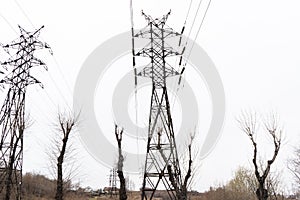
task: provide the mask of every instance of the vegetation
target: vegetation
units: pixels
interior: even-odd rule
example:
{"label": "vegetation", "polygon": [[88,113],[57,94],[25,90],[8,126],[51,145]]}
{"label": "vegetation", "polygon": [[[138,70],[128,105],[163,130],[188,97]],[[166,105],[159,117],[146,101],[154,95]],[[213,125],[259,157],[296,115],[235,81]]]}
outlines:
{"label": "vegetation", "polygon": [[272,188],[267,188],[266,184],[268,179],[272,164],[274,163],[278,155],[281,145],[281,138],[282,130],[279,125],[278,118],[275,114],[272,114],[263,121],[264,128],[266,133],[271,137],[274,147],[273,155],[269,160],[263,161],[261,159],[261,166],[259,166],[258,144],[257,143],[256,137],[258,130],[259,124],[255,113],[246,113],[242,113],[238,120],[241,130],[247,135],[251,142],[253,147],[253,158],[252,160],[254,168],[254,174],[256,178],[256,188],[255,193],[258,200],[267,200]]}
{"label": "vegetation", "polygon": [[[195,191],[188,192],[189,199],[194,200],[255,200],[256,196],[255,191],[257,187],[257,184],[255,176],[251,171],[251,170],[244,167],[239,167],[234,174],[234,177],[224,185],[216,187],[211,187],[209,191],[202,193]],[[25,200],[42,200],[55,199],[56,181],[48,178],[42,175],[30,173],[26,173],[23,177],[23,192]],[[87,188],[76,187],[70,183],[66,183],[67,187],[64,197],[67,200],[88,200],[90,199],[97,200],[119,199],[118,195],[111,197],[100,192],[102,190],[92,191],[91,189]],[[290,200],[295,199],[294,196],[286,197],[281,194],[280,179],[278,173],[271,173],[271,175],[267,182],[273,184],[267,184],[268,186],[275,185],[274,190],[267,187],[268,190],[273,191],[269,195],[269,200]],[[133,200],[140,200],[140,191],[131,191],[127,193],[128,199]],[[167,195],[164,191],[159,191],[156,195],[157,199],[163,200]]]}

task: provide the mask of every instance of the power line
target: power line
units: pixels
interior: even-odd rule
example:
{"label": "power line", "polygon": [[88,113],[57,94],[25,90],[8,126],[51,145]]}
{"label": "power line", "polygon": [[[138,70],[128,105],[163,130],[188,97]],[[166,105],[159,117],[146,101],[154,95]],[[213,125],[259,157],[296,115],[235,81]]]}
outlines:
{"label": "power line", "polygon": [[[73,93],[70,86],[69,85],[64,75],[61,70],[61,68],[57,60],[55,55],[53,55],[53,57],[55,64],[58,69],[59,72],[62,77],[62,78],[64,81],[71,96],[72,98],[73,94]],[[18,2],[17,0],[14,0],[18,7],[21,11],[22,13],[30,24],[31,24],[34,29],[35,27],[31,20],[25,11],[22,7]],[[52,81],[55,85],[57,89],[60,93],[60,94],[64,99],[65,102],[69,108],[70,110],[70,106],[68,106],[69,104],[66,100],[62,94],[62,91],[61,93],[59,86],[58,88],[51,74],[49,72],[48,74],[50,77]]]}
{"label": "power line", "polygon": [[134,93],[135,99],[134,97],[135,105],[135,122],[136,130],[135,128],[136,133],[136,137],[137,155],[138,166],[140,163],[139,154],[139,133],[138,128],[139,130],[138,121],[138,105],[137,82],[137,70],[135,64],[136,66],[135,53],[135,49],[134,36],[135,38],[134,32],[134,28],[133,11],[133,0],[130,0],[130,12],[131,24],[132,42],[132,52],[133,58],[132,58],[134,74]]}
{"label": "power line", "polygon": [[[202,3],[202,0],[200,0],[199,4],[198,5],[194,19],[193,19],[191,27],[189,32],[188,37],[189,38],[191,34],[193,28],[197,17]],[[188,42],[187,40],[185,46],[187,46],[187,42]]]}
{"label": "power line", "polygon": [[209,9],[211,2],[211,0],[209,0],[208,6],[207,6],[203,17],[201,21],[201,23],[198,29],[195,37],[193,41],[192,46],[189,53],[187,59],[185,60],[188,60],[190,56],[196,40],[197,40],[197,38],[202,27],[204,21],[206,17],[208,9]]}
{"label": "power line", "polygon": [[9,26],[17,35],[19,34],[13,27],[9,21],[0,13],[0,15]]}
{"label": "power line", "polygon": [[[189,51],[188,55],[185,59],[185,62],[183,66],[183,70],[184,70],[187,64],[189,58],[191,54],[193,48],[198,36],[201,29],[204,21],[206,17],[208,9],[209,9],[211,2],[211,0],[209,0],[209,2],[206,8],[205,12],[203,16],[200,24],[196,33],[196,35],[194,39],[190,50]],[[202,4],[202,0],[200,0],[200,1],[197,8],[195,16],[193,20],[192,25],[187,38],[188,40],[190,36],[195,23],[197,17],[199,13],[200,8]],[[179,80],[176,91],[172,105],[172,109],[174,108],[176,97],[178,93],[179,89],[179,86],[181,82],[182,76],[182,72],[179,78],[178,78]],[[187,47],[188,41],[187,39],[185,47]]]}
{"label": "power line", "polygon": [[[191,0],[189,4],[188,10],[185,18],[184,24],[182,29],[180,38],[179,43],[177,49],[178,52],[181,46],[182,36],[184,32],[186,24],[187,21],[190,13],[191,8],[193,1],[194,0]],[[174,99],[169,101],[174,102],[173,105],[171,103],[171,113],[173,110],[176,98],[176,96],[178,92],[179,88],[179,84],[176,84],[176,82],[174,82],[172,88],[176,88],[176,90],[175,94],[173,98]],[[179,71],[181,66],[182,58],[183,55],[181,55],[179,63],[177,69],[177,71]],[[175,64],[176,65],[177,65],[178,57],[176,57]],[[191,32],[193,26],[193,24],[189,33],[190,36]],[[199,5],[198,8],[198,10],[200,5],[202,1],[202,0],[201,0]],[[187,45],[187,40],[185,45],[184,49]],[[195,17],[194,20],[195,22]],[[179,78],[180,80],[180,77]]]}
{"label": "power line", "polygon": [[211,2],[211,0],[209,0],[209,2],[207,6],[203,17],[202,18],[200,25],[197,31],[196,35],[194,39],[190,50],[188,55],[186,59],[185,59],[186,61],[184,65],[184,67],[186,66],[190,56],[192,52],[194,46],[199,34],[202,27],[204,21],[206,17],[208,9],[209,9]]}
{"label": "power line", "polygon": [[191,0],[189,6],[185,20],[185,24],[187,20],[190,12],[191,6],[193,2],[193,0]]}

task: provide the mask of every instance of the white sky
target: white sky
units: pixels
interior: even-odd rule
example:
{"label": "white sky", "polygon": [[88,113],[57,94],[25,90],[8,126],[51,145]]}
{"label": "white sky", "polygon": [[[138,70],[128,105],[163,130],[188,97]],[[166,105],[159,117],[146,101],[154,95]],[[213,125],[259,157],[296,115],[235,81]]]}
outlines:
{"label": "white sky", "polygon": [[[244,108],[253,108],[263,112],[275,110],[280,114],[285,128],[285,143],[274,166],[277,170],[283,170],[283,178],[289,189],[291,185],[291,176],[286,170],[286,159],[291,156],[292,148],[299,141],[300,97],[299,91],[300,85],[299,75],[300,57],[298,53],[300,49],[300,29],[298,25],[300,18],[300,2],[296,0],[281,1],[277,0],[253,0],[249,1],[241,0],[213,0],[197,41],[209,55],[215,64],[223,81],[226,97],[226,118],[222,136],[213,152],[203,161],[195,189],[202,191],[207,189],[212,185],[225,182],[231,178],[234,170],[240,165],[250,165],[252,152],[249,140],[237,127],[235,117]],[[26,3],[20,1],[18,6],[15,1],[7,0],[0,0],[0,40],[3,44],[9,42],[18,36],[10,26],[17,30],[17,23],[29,30],[33,29],[32,23],[36,27],[45,25],[40,38],[50,44],[54,52],[54,58],[45,53],[40,56],[48,65],[49,71],[44,73],[42,69],[36,69],[37,78],[42,81],[45,86],[44,90],[32,85],[28,91],[27,108],[35,122],[25,138],[24,163],[24,171],[33,171],[47,174],[47,158],[43,152],[49,141],[51,134],[58,107],[62,109],[67,105],[72,105],[72,92],[77,75],[83,62],[92,51],[103,42],[113,36],[130,29],[129,1],[113,0],[103,2],[94,0],[86,1],[41,1],[27,0]],[[158,17],[172,9],[172,14],[169,19],[169,25],[180,32],[185,16],[189,1],[177,0],[156,0],[148,1],[133,1],[134,9],[135,28],[144,26],[144,20],[139,13],[141,9],[148,13]],[[82,163],[81,183],[85,186],[89,185],[95,188],[107,186],[109,169],[96,162],[82,147],[78,145],[82,155],[79,156]],[[267,145],[261,148],[267,150],[273,150]],[[2,93],[1,100],[5,98],[5,93]],[[141,183],[136,182],[136,187]]]}

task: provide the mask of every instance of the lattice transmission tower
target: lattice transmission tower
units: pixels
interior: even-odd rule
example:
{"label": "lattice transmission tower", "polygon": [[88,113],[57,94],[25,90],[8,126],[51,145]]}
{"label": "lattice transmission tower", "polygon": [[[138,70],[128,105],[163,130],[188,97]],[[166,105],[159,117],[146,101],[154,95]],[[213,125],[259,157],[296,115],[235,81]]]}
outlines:
{"label": "lattice transmission tower", "polygon": [[[0,82],[2,84],[6,84],[9,86],[8,91],[0,112],[0,125],[2,129],[0,145],[0,198],[5,200],[14,199],[18,200],[22,198],[22,176],[23,154],[23,137],[26,124],[25,117],[25,101],[27,86],[33,84],[39,84],[43,87],[40,81],[33,77],[30,72],[32,67],[39,66],[44,66],[47,71],[47,68],[44,62],[34,56],[35,51],[44,48],[49,49],[51,54],[53,53],[48,45],[38,40],[42,27],[33,32],[28,32],[19,26],[19,29],[21,34],[19,38],[6,45],[1,45],[4,50],[10,55],[9,59],[1,64],[8,72]],[[11,66],[11,70],[7,68]]]}
{"label": "lattice transmission tower", "polygon": [[110,169],[109,182],[109,189],[110,195],[112,198],[112,195],[116,195],[117,193],[117,171],[114,167],[111,171]]}
{"label": "lattice transmission tower", "polygon": [[[165,24],[171,12],[159,19],[154,19],[143,12],[142,13],[148,25],[135,34],[132,27],[133,55],[133,63],[136,76],[146,77],[152,79],[152,87],[151,104],[148,129],[147,150],[143,177],[142,192],[142,200],[151,199],[153,198],[157,190],[162,190],[167,191],[169,199],[177,199],[175,190],[170,180],[170,174],[168,174],[168,167],[172,168],[173,177],[176,177],[175,184],[180,186],[182,181],[174,133],[166,80],[168,77],[180,75],[173,67],[166,62],[166,58],[172,56],[181,56],[180,63],[181,61],[184,50],[180,53],[167,44],[166,40],[171,37],[177,37],[181,40],[182,33],[175,32]],[[140,71],[135,67],[135,56],[149,57],[151,62]],[[135,38],[141,38],[149,40],[148,44],[143,48],[135,53],[134,42]]]}

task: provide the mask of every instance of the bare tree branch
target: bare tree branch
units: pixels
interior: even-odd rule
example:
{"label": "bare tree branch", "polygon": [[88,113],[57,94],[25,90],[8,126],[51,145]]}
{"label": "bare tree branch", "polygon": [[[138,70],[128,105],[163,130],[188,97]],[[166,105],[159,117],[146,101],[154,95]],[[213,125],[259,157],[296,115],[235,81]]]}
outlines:
{"label": "bare tree branch", "polygon": [[120,200],[127,200],[126,187],[126,181],[124,176],[123,169],[124,157],[122,153],[122,138],[124,129],[122,127],[121,132],[118,128],[117,124],[115,124],[115,135],[118,145],[118,168],[117,170],[118,176],[120,180],[120,184],[119,197]]}
{"label": "bare tree branch", "polygon": [[295,182],[297,185],[297,189],[300,190],[300,146],[296,148],[295,148],[293,157],[288,160],[287,168],[288,168],[294,177]]}
{"label": "bare tree branch", "polygon": [[180,200],[185,200],[187,199],[188,191],[188,185],[192,176],[192,165],[193,161],[192,156],[192,145],[195,135],[195,133],[193,133],[192,135],[191,133],[190,141],[188,145],[188,165],[186,175],[185,175],[183,183],[180,184],[182,185],[178,185],[176,180],[178,180],[178,177],[175,177],[171,165],[168,165],[167,167],[169,178],[170,181],[176,192],[177,199]]}
{"label": "bare tree branch", "polygon": [[256,192],[257,198],[260,200],[264,200],[268,199],[268,192],[265,187],[265,183],[267,178],[270,171],[271,166],[274,162],[279,152],[281,145],[281,139],[282,131],[279,126],[278,119],[277,115],[272,113],[263,123],[265,128],[268,135],[270,135],[273,141],[274,149],[273,155],[271,159],[267,160],[267,166],[262,170],[262,174],[260,174],[258,166],[258,155],[257,157],[258,152],[257,143],[254,136],[257,132],[257,119],[255,114],[248,112],[243,112],[237,120],[242,131],[246,133],[250,140],[252,144],[253,148],[253,159],[252,161],[254,166],[256,178],[259,184],[258,188]]}
{"label": "bare tree branch", "polygon": [[[64,198],[64,184],[68,183],[69,184],[70,184],[71,178],[71,171],[68,175],[63,167],[63,163],[64,165],[66,158],[67,160],[71,159],[67,156],[74,152],[74,150],[69,152],[68,151],[70,144],[68,142],[71,136],[70,135],[72,131],[77,124],[77,119],[78,121],[79,114],[76,116],[73,114],[58,113],[58,121],[57,125],[59,134],[58,134],[56,138],[53,139],[53,146],[49,154],[52,163],[56,165],[56,174],[57,178],[55,199],[58,200],[63,200]],[[63,178],[67,176],[67,181]]]}

